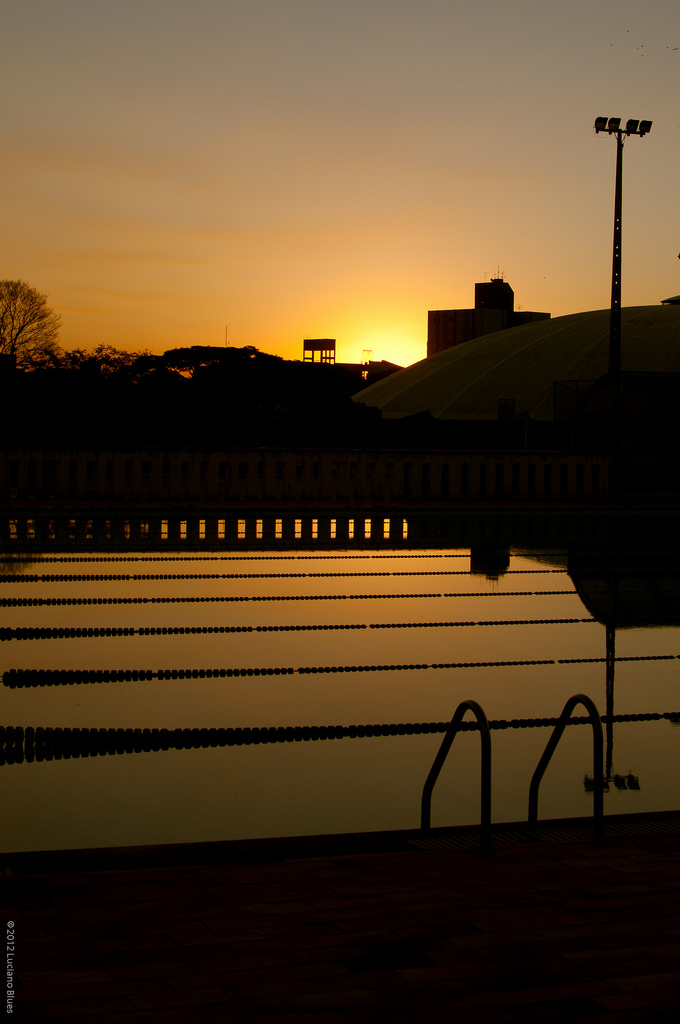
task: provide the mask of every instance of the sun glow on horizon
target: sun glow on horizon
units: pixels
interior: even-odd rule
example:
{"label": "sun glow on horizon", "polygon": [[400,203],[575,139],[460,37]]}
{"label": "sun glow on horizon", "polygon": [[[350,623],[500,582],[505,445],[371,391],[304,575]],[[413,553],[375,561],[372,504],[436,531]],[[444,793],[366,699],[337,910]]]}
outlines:
{"label": "sun glow on horizon", "polygon": [[346,361],[360,361],[364,352],[372,352],[370,358],[376,361],[386,360],[405,367],[426,357],[426,338],[422,333],[418,336],[407,328],[393,327],[376,327],[365,331],[357,331],[351,347],[359,352],[359,359]]}

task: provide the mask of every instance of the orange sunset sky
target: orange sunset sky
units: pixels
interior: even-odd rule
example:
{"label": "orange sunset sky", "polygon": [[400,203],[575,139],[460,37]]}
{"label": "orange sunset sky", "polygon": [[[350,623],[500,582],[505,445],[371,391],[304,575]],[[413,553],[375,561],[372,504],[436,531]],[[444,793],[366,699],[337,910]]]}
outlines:
{"label": "orange sunset sky", "polygon": [[680,291],[678,173],[680,157],[680,7],[676,0],[314,0],[4,0],[0,55],[2,130],[0,278],[27,279],[63,315],[62,346],[91,348],[100,343],[153,351],[193,344],[220,344],[250,345],[291,358],[300,358],[303,337],[335,337],[340,361],[358,361],[364,349],[405,365],[425,356],[427,310],[473,305],[473,284],[500,269],[514,288],[517,305],[557,315],[609,305],[615,142],[591,132],[596,115],[653,119],[651,135],[627,141],[624,164],[623,304],[655,303]]}

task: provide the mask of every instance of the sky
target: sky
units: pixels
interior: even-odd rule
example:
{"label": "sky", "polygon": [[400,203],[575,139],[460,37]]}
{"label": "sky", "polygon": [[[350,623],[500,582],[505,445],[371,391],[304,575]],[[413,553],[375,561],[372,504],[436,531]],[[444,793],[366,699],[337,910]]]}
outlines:
{"label": "sky", "polygon": [[591,130],[596,115],[653,120],[651,134],[628,139],[624,155],[623,305],[653,304],[680,291],[678,172],[680,159],[680,7],[676,0],[285,0],[4,0],[0,52],[1,164],[0,279],[26,279],[62,314],[61,345],[90,349],[99,344],[156,352],[187,345],[249,345],[290,358],[301,358],[303,338],[335,337],[339,361],[359,361],[366,350],[405,366],[425,356],[428,310],[473,306],[474,284],[501,273],[515,290],[516,307],[562,314],[609,306],[616,142]]}

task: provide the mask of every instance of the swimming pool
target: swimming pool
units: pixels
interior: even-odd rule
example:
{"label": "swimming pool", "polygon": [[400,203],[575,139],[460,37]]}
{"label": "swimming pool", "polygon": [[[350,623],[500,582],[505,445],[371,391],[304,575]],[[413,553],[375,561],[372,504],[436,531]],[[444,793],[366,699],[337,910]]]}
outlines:
{"label": "swimming pool", "polygon": [[[146,550],[30,550],[24,545],[5,553],[0,580],[3,638],[0,648],[6,762],[2,768],[6,851],[134,845],[412,828],[419,826],[421,790],[447,723],[461,699],[475,699],[492,722],[494,822],[526,819],[529,781],[564,703],[573,693],[585,693],[614,718],[607,731],[605,814],[676,808],[678,676],[677,560],[673,552],[630,533],[613,543],[584,542],[450,546],[435,542],[389,550],[363,537],[360,550],[315,538],[307,547],[239,549],[232,544],[189,551],[170,546]],[[592,808],[592,733],[586,724],[568,728],[542,784],[539,811],[542,817],[585,816]],[[479,821],[479,736],[471,730],[458,735],[433,797],[432,825],[466,824]]]}

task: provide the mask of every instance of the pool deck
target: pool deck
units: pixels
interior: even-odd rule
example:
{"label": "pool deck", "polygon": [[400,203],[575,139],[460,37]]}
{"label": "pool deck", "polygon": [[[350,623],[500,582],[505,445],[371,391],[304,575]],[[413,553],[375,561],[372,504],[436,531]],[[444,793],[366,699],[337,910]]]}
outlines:
{"label": "pool deck", "polygon": [[271,845],[234,848],[230,856],[187,855],[186,847],[176,857],[79,860],[44,854],[36,858],[5,855],[2,887],[7,919],[15,921],[16,1019],[97,1024],[346,1024],[350,1022],[405,1024],[468,1024],[582,1022],[597,1024],[650,1024],[680,1019],[680,830],[666,834],[562,842],[506,841],[497,833],[490,852],[474,848],[420,849],[406,842],[301,848]]}

